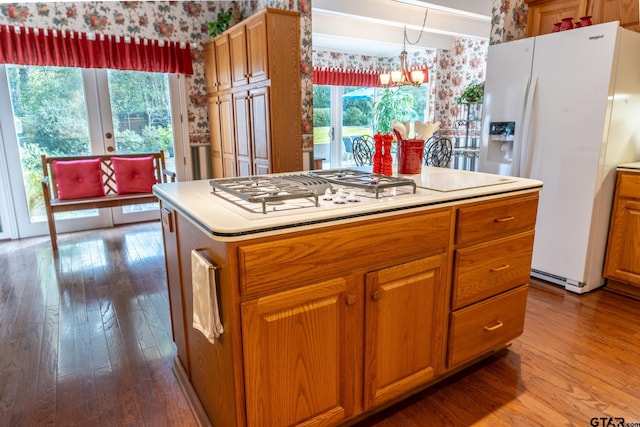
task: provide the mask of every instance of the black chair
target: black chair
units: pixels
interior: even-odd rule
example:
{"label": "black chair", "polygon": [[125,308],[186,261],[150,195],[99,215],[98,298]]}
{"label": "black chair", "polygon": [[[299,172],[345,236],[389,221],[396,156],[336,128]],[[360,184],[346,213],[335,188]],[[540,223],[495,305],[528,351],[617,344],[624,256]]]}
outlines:
{"label": "black chair", "polygon": [[372,137],[368,135],[362,135],[353,139],[353,154],[354,160],[357,166],[361,166],[372,165],[373,161],[374,149],[374,141]]}
{"label": "black chair", "polygon": [[425,141],[424,156],[424,164],[428,166],[445,167],[449,167],[451,159],[453,146],[450,139],[439,135],[433,135]]}

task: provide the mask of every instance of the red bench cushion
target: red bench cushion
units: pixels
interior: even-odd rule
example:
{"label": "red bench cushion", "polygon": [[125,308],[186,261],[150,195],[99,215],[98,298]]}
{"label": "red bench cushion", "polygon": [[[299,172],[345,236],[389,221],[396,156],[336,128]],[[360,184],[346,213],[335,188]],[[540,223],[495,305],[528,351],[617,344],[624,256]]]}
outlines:
{"label": "red bench cushion", "polygon": [[153,185],[157,183],[154,171],[154,156],[137,158],[127,158],[111,157],[118,194],[141,193],[151,193]]}
{"label": "red bench cushion", "polygon": [[59,199],[73,199],[104,196],[104,185],[102,180],[101,159],[96,159],[61,161],[53,161],[53,167],[56,179],[58,195]]}

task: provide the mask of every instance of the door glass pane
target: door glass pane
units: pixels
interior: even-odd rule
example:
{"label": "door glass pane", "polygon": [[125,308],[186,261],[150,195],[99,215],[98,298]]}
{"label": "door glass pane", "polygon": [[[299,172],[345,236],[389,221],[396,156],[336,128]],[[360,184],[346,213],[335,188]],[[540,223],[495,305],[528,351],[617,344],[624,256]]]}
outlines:
{"label": "door glass pane", "polygon": [[[117,153],[134,153],[157,152],[164,149],[166,168],[175,171],[174,145],[169,92],[168,74],[108,70],[109,90],[114,129],[115,149]],[[157,203],[122,207],[124,213],[158,209]]]}
{"label": "door glass pane", "polygon": [[323,159],[323,167],[333,162],[331,155],[331,86],[319,85],[313,85],[313,111],[314,129],[313,133],[314,151],[314,159]]}
{"label": "door glass pane", "polygon": [[374,116],[373,111],[375,89],[368,87],[344,87],[342,98],[342,136],[344,152],[343,155],[343,165],[352,167],[355,163],[353,156],[352,145],[355,138],[365,135],[373,136],[373,120]]}
{"label": "door glass pane", "polygon": [[[42,177],[41,154],[52,156],[69,156],[90,154],[89,138],[87,116],[81,70],[77,68],[43,67],[33,67],[6,65],[7,74],[21,161],[23,179],[31,222],[46,221],[46,215],[43,201],[41,181]],[[56,214],[56,218],[65,218],[97,215],[97,209]]]}

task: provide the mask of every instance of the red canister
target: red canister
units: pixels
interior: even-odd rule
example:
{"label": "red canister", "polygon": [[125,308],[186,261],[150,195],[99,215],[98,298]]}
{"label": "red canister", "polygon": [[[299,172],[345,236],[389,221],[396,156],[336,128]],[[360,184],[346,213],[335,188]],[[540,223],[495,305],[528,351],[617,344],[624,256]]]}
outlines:
{"label": "red canister", "polygon": [[401,174],[420,174],[422,170],[423,155],[424,149],[424,140],[414,139],[406,139],[398,142],[398,172]]}

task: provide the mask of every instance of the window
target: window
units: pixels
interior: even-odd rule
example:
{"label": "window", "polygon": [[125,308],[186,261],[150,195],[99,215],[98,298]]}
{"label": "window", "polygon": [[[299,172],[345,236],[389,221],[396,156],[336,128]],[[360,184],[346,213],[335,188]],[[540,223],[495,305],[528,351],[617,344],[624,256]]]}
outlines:
{"label": "window", "polygon": [[[427,121],[429,116],[429,85],[424,83],[421,87],[407,86],[395,88],[350,87],[321,85],[314,85],[313,94],[314,118],[314,158],[322,160],[323,168],[334,168],[354,165],[351,149],[352,139],[360,135],[372,135],[379,131],[391,133],[390,124],[392,119],[403,121]],[[376,109],[379,113],[380,123],[376,123]]]}

